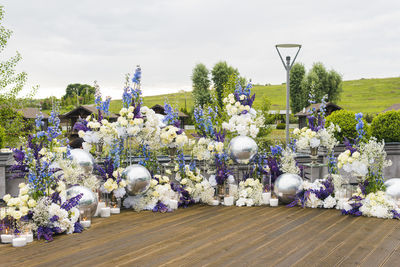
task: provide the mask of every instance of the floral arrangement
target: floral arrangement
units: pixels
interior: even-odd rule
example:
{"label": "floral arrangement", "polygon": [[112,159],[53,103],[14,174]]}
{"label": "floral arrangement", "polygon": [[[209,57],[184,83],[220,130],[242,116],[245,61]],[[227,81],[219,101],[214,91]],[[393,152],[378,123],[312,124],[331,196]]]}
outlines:
{"label": "floral arrangement", "polygon": [[300,174],[300,169],[297,165],[297,163],[295,159],[295,155],[296,155],[293,150],[289,147],[285,148],[287,149],[282,150],[282,155],[280,159],[281,161],[279,166],[282,173],[289,173],[296,174]]}
{"label": "floral arrangement", "polygon": [[12,222],[15,231],[21,230],[25,225],[29,225],[36,234],[38,239],[43,238],[51,242],[54,234],[81,232],[84,228],[78,222],[80,213],[76,206],[78,205],[82,195],[78,195],[68,200],[64,197],[66,196],[65,185],[63,182],[59,181],[56,189],[52,190],[48,196],[43,196],[36,200],[32,197],[32,189],[29,184],[21,183],[18,197],[13,198],[9,195],[5,195],[3,199],[6,203],[8,208],[0,214],[1,220],[8,216],[9,222]]}
{"label": "floral arrangement", "polygon": [[307,181],[303,181],[301,188],[303,188],[297,193],[293,202],[289,204],[290,207],[294,206],[299,205],[303,207],[316,208],[334,208],[337,202],[334,196],[334,190],[335,192],[334,183],[331,177],[324,179],[318,179],[311,183],[311,182]]}
{"label": "floral arrangement", "polygon": [[182,153],[178,157],[179,164],[175,167],[176,174],[175,179],[179,182],[183,189],[187,191],[191,198],[196,202],[201,202],[207,204],[211,204],[214,198],[214,190],[210,183],[201,175],[200,170],[196,166],[194,160],[190,165],[186,165]]}
{"label": "floral arrangement", "polygon": [[158,211],[163,212],[172,211],[173,206],[171,200],[175,200],[177,197],[175,191],[172,189],[169,178],[168,176],[154,175],[150,182],[150,188],[141,196],[129,197],[125,199],[124,204],[125,208],[132,208],[136,211],[147,210]]}
{"label": "floral arrangement", "polygon": [[257,179],[249,178],[244,181],[239,182],[239,187],[238,191],[239,197],[237,201],[236,202],[236,206],[251,206],[255,205],[257,206],[262,204],[262,199],[263,187],[259,180]]}
{"label": "floral arrangement", "polygon": [[165,102],[164,109],[166,114],[163,121],[167,126],[161,129],[160,137],[162,144],[169,148],[181,147],[189,140],[184,132],[180,127],[180,123],[177,111],[172,108],[172,106]]}
{"label": "floral arrangement", "polygon": [[[308,126],[301,129],[296,128],[293,132],[296,139],[296,147],[301,150],[316,149],[321,146],[326,147],[328,151],[332,151],[334,147],[339,143],[334,136],[334,132],[340,132],[340,127],[331,123],[329,127],[325,129],[325,115],[326,101],[327,95],[322,98],[320,109],[319,107],[318,111],[315,107],[310,110],[311,115],[307,116]],[[310,104],[314,104],[316,101],[310,100]],[[311,99],[315,98],[311,93],[310,98]]]}
{"label": "floral arrangement", "polygon": [[236,88],[233,94],[229,94],[228,97],[224,98],[223,101],[226,105],[225,107],[230,121],[222,123],[222,128],[227,130],[231,132],[246,136],[250,136],[254,138],[258,135],[259,130],[264,126],[264,117],[261,115],[257,115],[257,113],[252,107],[256,95],[250,96],[252,86],[250,82],[245,88],[241,87],[239,81],[237,81]]}
{"label": "floral arrangement", "polygon": [[92,174],[87,174],[81,166],[77,163],[68,159],[62,159],[55,162],[59,169],[55,174],[61,180],[66,184],[71,185],[76,185],[76,184],[87,187],[93,191],[96,191],[100,186],[99,180],[96,175]]}

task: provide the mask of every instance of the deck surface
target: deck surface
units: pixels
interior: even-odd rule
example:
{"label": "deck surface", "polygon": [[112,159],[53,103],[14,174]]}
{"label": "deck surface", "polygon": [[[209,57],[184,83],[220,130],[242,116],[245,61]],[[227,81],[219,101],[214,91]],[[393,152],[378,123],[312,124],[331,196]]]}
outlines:
{"label": "deck surface", "polygon": [[56,236],[53,242],[35,241],[23,248],[14,248],[9,245],[0,245],[0,266],[293,266],[353,266],[357,265],[368,266],[400,266],[400,222],[396,220],[386,220],[374,218],[343,216],[336,210],[289,208],[282,206],[276,208],[266,207],[215,207],[198,205],[185,209],[180,209],[172,213],[135,212],[127,211],[109,218],[94,218],[90,229],[80,234]]}

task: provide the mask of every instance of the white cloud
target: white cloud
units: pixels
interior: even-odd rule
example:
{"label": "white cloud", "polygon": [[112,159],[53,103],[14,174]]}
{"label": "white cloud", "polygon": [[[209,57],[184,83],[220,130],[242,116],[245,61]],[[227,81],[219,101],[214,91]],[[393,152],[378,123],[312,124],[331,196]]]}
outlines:
{"label": "white cloud", "polygon": [[29,85],[40,84],[39,98],[50,94],[61,96],[68,83],[91,83],[97,79],[105,94],[120,98],[125,73],[132,72],[138,63],[143,68],[143,88],[145,94],[165,93],[191,88],[190,74],[195,64],[202,61],[210,68],[219,60],[224,60],[240,70],[241,74],[259,83],[282,83],[285,79],[285,73],[274,47],[275,43],[295,42],[304,45],[297,59],[310,67],[313,62],[319,61],[343,74],[345,79],[355,79],[365,77],[386,77],[399,75],[400,39],[397,30],[400,26],[400,3],[396,1],[375,2],[338,0],[334,1],[220,1],[215,0],[135,1],[118,1],[92,0],[68,2],[62,1],[35,1],[5,0],[6,14],[4,25],[15,31],[6,51],[6,55],[12,55],[17,49],[24,57],[18,68],[29,73]]}

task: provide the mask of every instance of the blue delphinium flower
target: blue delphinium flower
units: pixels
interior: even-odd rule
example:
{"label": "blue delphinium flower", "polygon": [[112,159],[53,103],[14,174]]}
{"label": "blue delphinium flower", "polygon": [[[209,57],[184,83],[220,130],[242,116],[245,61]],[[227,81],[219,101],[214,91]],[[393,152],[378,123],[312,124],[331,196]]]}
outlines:
{"label": "blue delphinium flower", "polygon": [[271,149],[272,156],[277,157],[275,156],[280,156],[282,153],[283,149],[280,145],[276,145],[274,146],[270,146],[270,151]]}
{"label": "blue delphinium flower", "polygon": [[363,114],[360,112],[355,115],[357,122],[356,128],[358,136],[357,137],[357,142],[361,141],[363,138],[365,134],[364,127],[364,123],[362,119],[363,118]]}
{"label": "blue delphinium flower", "polygon": [[169,103],[165,102],[164,105],[164,110],[166,114],[163,120],[164,123],[168,125],[176,125],[179,120],[178,111],[173,108]]}

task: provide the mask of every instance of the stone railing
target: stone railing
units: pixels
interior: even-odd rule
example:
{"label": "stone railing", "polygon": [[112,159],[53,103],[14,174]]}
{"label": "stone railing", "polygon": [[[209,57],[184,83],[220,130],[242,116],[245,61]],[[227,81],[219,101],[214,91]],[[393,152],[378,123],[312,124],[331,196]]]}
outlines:
{"label": "stone railing", "polygon": [[[13,164],[13,158],[11,153],[0,153],[0,200],[5,194],[18,195],[18,184],[25,181],[20,178],[11,179],[12,175],[7,169]],[[387,158],[392,161],[392,166],[385,169],[385,178],[387,179],[400,177],[400,143],[388,143],[384,146],[387,153]],[[305,169],[305,176],[309,178],[312,176],[314,177],[324,177],[328,172],[327,167],[323,167],[319,168],[314,168],[311,170],[308,168]],[[245,173],[249,171],[248,165],[237,165],[232,170],[237,179],[242,179]],[[297,158],[296,158],[300,165],[311,162],[309,155],[305,154],[298,154]],[[318,159],[318,162],[323,163],[327,163],[326,151],[320,151]],[[343,145],[340,145],[335,148],[335,155],[337,156],[346,149]],[[160,163],[165,163],[169,161],[169,157],[160,157],[159,159]],[[139,162],[139,158],[134,158],[131,160],[132,164]],[[185,160],[190,162],[190,157],[186,157]],[[344,176],[348,175],[346,173],[342,172],[340,172]],[[201,162],[197,165],[201,168]]]}

